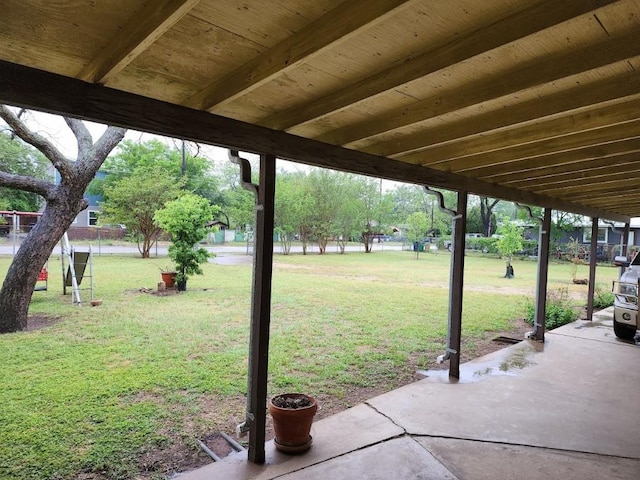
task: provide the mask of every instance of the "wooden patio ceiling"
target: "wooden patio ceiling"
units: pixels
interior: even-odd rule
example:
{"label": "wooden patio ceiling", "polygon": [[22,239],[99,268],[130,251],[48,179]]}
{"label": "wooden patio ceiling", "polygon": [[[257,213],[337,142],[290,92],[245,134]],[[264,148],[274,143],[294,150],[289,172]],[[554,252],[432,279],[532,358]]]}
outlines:
{"label": "wooden patio ceiling", "polygon": [[38,0],[4,0],[0,20],[0,102],[76,116],[261,153],[332,168],[476,193],[621,221],[640,214],[640,21],[640,0],[161,0],[142,2],[120,0],[45,2]]}

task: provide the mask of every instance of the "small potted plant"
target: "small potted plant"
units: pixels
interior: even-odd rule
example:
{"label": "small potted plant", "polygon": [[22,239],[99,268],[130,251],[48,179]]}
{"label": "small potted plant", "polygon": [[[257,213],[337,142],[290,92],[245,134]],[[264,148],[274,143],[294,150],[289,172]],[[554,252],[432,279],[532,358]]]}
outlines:
{"label": "small potted plant", "polygon": [[172,242],[169,248],[169,257],[176,263],[176,271],[175,280],[178,291],[185,291],[188,277],[195,274],[202,274],[201,264],[206,262],[211,255],[205,248],[197,248],[197,244],[206,236],[208,222],[210,222],[217,207],[211,206],[206,199],[192,193],[186,192],[177,199],[166,203],[164,208],[156,212],[154,219],[158,225],[169,234]]}
{"label": "small potted plant", "polygon": [[161,269],[161,277],[167,288],[171,288],[175,287],[175,284],[177,272],[173,269],[167,266]]}
{"label": "small potted plant", "polygon": [[274,396],[269,403],[269,412],[273,420],[275,435],[274,444],[278,450],[287,453],[302,453],[308,450],[312,444],[312,438],[310,431],[313,420],[317,410],[317,401],[311,396],[299,393],[287,393]]}

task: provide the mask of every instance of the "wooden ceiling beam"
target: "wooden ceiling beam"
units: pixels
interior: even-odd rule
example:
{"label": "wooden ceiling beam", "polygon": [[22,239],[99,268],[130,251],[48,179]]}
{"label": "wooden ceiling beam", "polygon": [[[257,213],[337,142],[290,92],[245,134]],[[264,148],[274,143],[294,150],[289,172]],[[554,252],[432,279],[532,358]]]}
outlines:
{"label": "wooden ceiling beam", "polygon": [[[500,108],[489,112],[449,123],[441,127],[431,128],[414,132],[407,135],[401,135],[368,146],[362,150],[378,155],[390,156],[409,153],[446,142],[482,134],[496,130],[501,130],[523,123],[538,121],[543,118],[593,106],[619,98],[640,93],[640,75],[630,71],[624,75],[608,78],[589,84],[581,84],[574,88],[546,96],[542,102],[537,98],[504,108]],[[368,138],[384,129],[391,130],[418,123],[406,118],[412,116],[409,111],[414,109],[415,104],[399,109],[385,116],[386,123],[378,120],[347,126],[342,129],[330,132],[315,139],[338,145],[348,145],[357,139]],[[343,131],[360,131],[358,135],[345,135]],[[375,130],[367,127],[364,123],[376,125]]]}
{"label": "wooden ceiling beam", "polygon": [[567,165],[572,163],[636,152],[640,150],[640,135],[634,138],[615,141],[603,144],[586,146],[569,151],[563,151],[537,156],[533,158],[525,158],[509,162],[508,169],[502,164],[498,164],[484,167],[479,171],[474,173],[478,178],[497,183],[501,183],[504,175],[517,175],[540,168],[547,168],[551,165]]}
{"label": "wooden ceiling beam", "polygon": [[429,164],[433,165],[441,161],[447,161],[451,159],[460,158],[479,153],[513,147],[538,141],[552,139],[557,143],[563,143],[562,139],[576,134],[581,131],[585,132],[628,122],[640,119],[640,94],[616,100],[616,102],[570,114],[497,131],[483,135],[421,150],[418,155],[424,155],[429,158]]}
{"label": "wooden ceiling beam", "polygon": [[503,187],[463,176],[445,173],[440,171],[323,143],[212,114],[34,69],[0,60],[0,103],[65,115],[177,138],[251,152],[274,155],[287,160],[343,171],[404,182],[472,193],[575,213],[626,222],[630,216],[589,208],[560,199],[542,196],[532,192]]}
{"label": "wooden ceiling beam", "polygon": [[493,151],[482,152],[460,158],[431,162],[429,157],[419,163],[428,167],[438,163],[448,171],[460,173],[477,171],[487,166],[505,164],[525,159],[532,159],[539,156],[551,154],[557,152],[565,152],[590,146],[594,146],[612,142],[640,137],[640,119],[606,127],[557,138],[543,139],[525,144]]}
{"label": "wooden ceiling beam", "polygon": [[591,205],[603,205],[612,206],[619,205],[621,200],[628,204],[640,205],[640,201],[637,196],[632,193],[628,194],[619,196],[605,196],[599,195],[592,198],[587,201]]}
{"label": "wooden ceiling beam", "polygon": [[638,179],[633,177],[624,179],[619,178],[615,180],[598,182],[591,184],[586,183],[581,185],[576,185],[568,187],[543,189],[533,189],[536,193],[540,193],[545,195],[566,197],[575,195],[578,199],[581,194],[604,193],[617,193],[626,188],[637,188],[638,184]]}
{"label": "wooden ceiling beam", "polygon": [[[623,168],[628,165],[632,165],[640,161],[640,147],[634,151],[626,153],[614,155],[591,157],[581,160],[564,163],[546,163],[542,166],[528,166],[524,161],[521,168],[512,163],[513,172],[487,177],[480,177],[484,179],[489,178],[495,183],[503,184],[516,187],[524,186],[528,180],[539,179],[552,178],[592,169],[604,168],[615,169]],[[636,141],[640,144],[640,138]]]}
{"label": "wooden ceiling beam", "polygon": [[565,174],[561,176],[548,177],[547,180],[535,181],[539,179],[532,179],[525,185],[520,184],[516,185],[509,185],[518,188],[523,188],[540,192],[548,190],[565,190],[571,187],[578,186],[588,188],[592,185],[598,185],[606,182],[631,179],[640,180],[640,161],[634,164],[629,166],[622,171],[613,171],[609,168],[604,167],[597,169],[587,170],[580,172],[578,171],[573,174]]}
{"label": "wooden ceiling beam", "polygon": [[147,2],[143,9],[135,15],[125,27],[121,30],[109,41],[107,46],[79,73],[78,78],[91,82],[105,84],[127,66],[190,11],[201,0],[156,0],[158,1]]}
{"label": "wooden ceiling beam", "polygon": [[628,195],[616,199],[615,196],[607,195],[608,196],[599,195],[599,196],[589,199],[582,200],[587,204],[595,208],[610,209],[619,209],[622,203],[625,208],[638,208],[635,206],[640,205],[640,202],[636,196]]}
{"label": "wooden ceiling beam", "polygon": [[381,22],[386,17],[412,2],[405,0],[379,0],[375,2],[368,0],[358,0],[343,3],[317,20],[217,81],[210,84],[195,94],[187,101],[187,105],[197,109],[212,111],[259,87],[275,77],[282,74],[332,47],[349,39],[373,22]]}
{"label": "wooden ceiling beam", "polygon": [[[297,105],[290,109],[277,113],[262,120],[260,125],[279,130],[286,130],[341,110],[358,102],[385,92],[412,81],[489,51],[607,5],[616,0],[595,0],[576,2],[559,2],[550,0],[480,28],[469,34],[438,48],[395,63],[386,69],[342,89],[303,105]],[[504,89],[503,83],[505,79],[501,79],[499,88]],[[618,43],[608,47],[620,49]],[[555,68],[564,66],[554,64]],[[615,52],[609,53],[614,58]]]}

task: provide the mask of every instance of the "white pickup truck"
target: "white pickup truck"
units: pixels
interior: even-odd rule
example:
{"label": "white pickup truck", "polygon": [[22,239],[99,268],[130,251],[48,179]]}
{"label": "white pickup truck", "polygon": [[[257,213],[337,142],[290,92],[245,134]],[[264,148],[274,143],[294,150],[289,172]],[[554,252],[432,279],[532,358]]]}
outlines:
{"label": "white pickup truck", "polygon": [[625,257],[615,257],[615,265],[625,268],[619,280],[613,282],[613,292],[615,296],[614,307],[614,331],[617,337],[623,339],[633,339],[636,333],[638,326],[638,292],[640,277],[640,254],[637,254],[629,263]]}

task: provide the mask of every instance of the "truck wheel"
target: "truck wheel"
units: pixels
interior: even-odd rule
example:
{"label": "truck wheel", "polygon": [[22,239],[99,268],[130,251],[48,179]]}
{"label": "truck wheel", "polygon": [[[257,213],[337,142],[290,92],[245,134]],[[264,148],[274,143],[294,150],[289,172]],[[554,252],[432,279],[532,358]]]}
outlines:
{"label": "truck wheel", "polygon": [[636,330],[635,326],[621,323],[614,320],[613,324],[614,330],[615,335],[619,338],[627,340],[631,340],[635,337]]}

